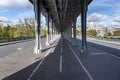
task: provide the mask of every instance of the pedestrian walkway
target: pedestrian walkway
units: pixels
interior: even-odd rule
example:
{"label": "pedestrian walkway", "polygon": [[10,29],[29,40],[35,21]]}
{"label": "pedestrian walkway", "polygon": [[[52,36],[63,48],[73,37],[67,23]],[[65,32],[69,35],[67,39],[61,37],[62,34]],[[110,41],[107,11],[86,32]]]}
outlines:
{"label": "pedestrian walkway", "polygon": [[[5,76],[3,76],[5,77],[0,79],[5,80],[120,80],[120,58],[110,55],[110,53],[96,47],[94,47],[90,45],[88,47],[88,52],[84,53],[80,53],[80,44],[74,45],[69,42],[63,37],[64,38],[62,38],[58,40],[49,48],[40,54],[38,55],[31,54],[31,49],[32,47],[25,50],[24,53],[22,53],[18,55],[14,56],[13,54],[14,58],[13,60],[17,62],[15,63],[11,64],[6,63],[8,67],[8,65],[14,65],[14,67],[11,67],[8,69],[5,70],[9,72],[12,68],[14,72],[11,72],[12,74]],[[20,65],[25,66],[20,69],[18,69],[20,67],[15,67],[18,66],[22,66]],[[79,39],[78,41],[81,43]],[[17,69],[17,70],[15,73],[14,69],[15,71]],[[8,58],[4,59],[5,60]],[[4,62],[6,61],[1,61]],[[11,58],[13,58],[12,56]],[[18,62],[16,61],[20,61]],[[17,64],[18,63],[20,64]],[[28,67],[25,67],[26,66]]]}
{"label": "pedestrian walkway", "polygon": [[[42,59],[45,55],[48,49],[52,47],[53,45],[55,48],[56,43],[57,45],[57,41],[58,40],[54,41],[54,44],[47,46],[43,45],[44,44],[46,43],[42,43],[43,50],[44,51],[40,54],[36,54],[32,53],[35,51],[33,51],[34,49],[34,45],[31,46],[23,50],[21,50],[17,52],[11,54],[4,57],[1,57],[0,60],[0,65],[1,63],[0,68],[0,80],[1,80],[6,77],[15,73],[25,68],[30,65],[31,65],[36,62]],[[11,78],[10,80],[12,80]]]}

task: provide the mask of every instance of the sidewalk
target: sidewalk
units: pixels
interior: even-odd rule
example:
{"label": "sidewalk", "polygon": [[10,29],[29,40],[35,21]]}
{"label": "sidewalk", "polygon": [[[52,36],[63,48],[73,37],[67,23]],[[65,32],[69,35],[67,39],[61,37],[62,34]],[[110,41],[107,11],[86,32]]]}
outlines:
{"label": "sidewalk", "polygon": [[0,46],[8,45],[13,44],[24,42],[29,41],[35,40],[33,39],[26,39],[28,40],[24,40],[14,41],[10,42],[0,43]]}
{"label": "sidewalk", "polygon": [[[41,60],[43,57],[44,59],[44,56],[51,46],[52,45],[48,46],[45,46],[44,42],[43,44],[42,42],[43,48],[44,49],[45,49],[42,53],[36,54],[32,53],[35,51],[33,51],[34,49],[34,45],[29,47],[29,48],[26,49],[18,52],[16,52],[7,56],[3,57],[0,58],[0,65],[1,63],[0,68],[0,80],[1,80],[6,77],[15,73],[27,67],[28,66],[33,65],[31,64],[36,63],[33,67],[33,69],[35,68],[38,63],[35,62],[37,62]],[[56,41],[55,41],[53,45],[55,45]]]}
{"label": "sidewalk", "polygon": [[100,42],[107,43],[120,46],[120,42],[108,41],[95,39],[93,38],[86,38],[90,41],[95,41]]}
{"label": "sidewalk", "polygon": [[[91,45],[95,45],[95,44],[91,44],[93,43],[89,44],[88,45],[88,52],[86,53],[82,53],[80,52],[81,48],[81,44],[75,46],[71,45],[72,47],[72,48],[79,58],[79,59],[81,62],[81,63],[87,72],[85,73],[87,74],[92,77],[91,78],[90,80],[120,80],[120,58],[119,56],[115,56],[115,55],[105,51],[99,48],[96,47],[98,46],[100,45],[96,45],[97,46],[95,47]],[[82,41],[78,40],[79,43],[82,43],[80,42]],[[114,50],[113,53],[115,53]]]}

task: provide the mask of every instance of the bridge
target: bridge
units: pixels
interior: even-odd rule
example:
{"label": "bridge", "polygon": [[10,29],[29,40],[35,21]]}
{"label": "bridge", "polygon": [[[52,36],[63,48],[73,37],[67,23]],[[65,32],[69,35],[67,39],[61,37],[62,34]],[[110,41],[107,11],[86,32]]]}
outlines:
{"label": "bridge", "polygon": [[50,37],[50,26],[52,30],[52,35],[53,33],[53,31],[54,27],[57,32],[61,32],[61,35],[68,36],[68,38],[71,38],[72,36],[72,26],[74,30],[73,34],[74,32],[74,39],[76,39],[76,22],[77,18],[81,13],[81,18],[82,34],[82,45],[81,52],[85,53],[87,49],[86,38],[86,18],[88,6],[92,0],[75,0],[77,1],[69,0],[42,0],[44,1],[40,0],[41,1],[37,0],[30,0],[31,2],[34,6],[35,15],[36,21],[36,43],[34,52],[37,53],[39,53],[40,52],[42,48],[41,49],[41,44],[39,36],[40,35],[41,19],[40,14],[43,13],[43,14],[46,18],[47,24],[47,38],[46,45],[49,45],[50,40],[51,42],[49,35]]}
{"label": "bridge", "polygon": [[[86,32],[86,26],[87,13],[88,7],[92,0],[28,0],[33,4],[35,15],[35,29],[36,35],[35,40],[31,40],[19,43],[14,43],[10,45],[3,45],[0,48],[1,51],[2,49],[5,57],[0,58],[0,64],[2,64],[0,67],[0,79],[3,80],[120,80],[120,46],[118,45],[114,45],[110,43],[96,41],[92,40],[93,41],[87,41]],[[47,24],[46,31],[47,34],[45,38],[41,38],[40,36],[41,26],[41,13],[45,16]],[[80,39],[77,38],[76,33],[76,22],[77,18],[80,14],[81,16],[81,27],[82,35]],[[10,52],[15,54],[13,54],[7,55],[8,51],[7,52],[3,51],[8,47],[9,51]],[[16,52],[12,47],[16,48],[17,46],[18,51]],[[24,47],[19,47],[19,45],[26,46]],[[110,46],[115,46],[113,47]]]}

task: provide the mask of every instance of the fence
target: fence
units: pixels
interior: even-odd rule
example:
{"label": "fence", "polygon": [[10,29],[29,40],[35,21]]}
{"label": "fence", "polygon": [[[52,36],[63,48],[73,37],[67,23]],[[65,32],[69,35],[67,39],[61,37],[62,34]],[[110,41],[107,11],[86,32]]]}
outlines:
{"label": "fence", "polygon": [[120,42],[120,38],[97,38],[95,39],[107,41],[119,42]]}
{"label": "fence", "polygon": [[16,38],[0,38],[0,43],[9,42],[22,40],[33,39],[35,37],[18,37]]}

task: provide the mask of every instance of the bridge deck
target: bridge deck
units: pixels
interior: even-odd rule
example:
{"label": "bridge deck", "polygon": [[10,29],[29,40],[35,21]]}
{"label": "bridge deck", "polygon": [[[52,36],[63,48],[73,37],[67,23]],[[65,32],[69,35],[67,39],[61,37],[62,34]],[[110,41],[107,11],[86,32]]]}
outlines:
{"label": "bridge deck", "polygon": [[[64,37],[53,44],[52,43],[51,48],[46,49],[43,53],[40,54],[35,56],[36,57],[32,57],[30,55],[33,55],[31,51],[32,51],[31,48],[29,48],[25,51],[18,55],[23,55],[21,57],[22,61],[24,60],[26,62],[28,58],[32,58],[31,59],[31,63],[33,63],[25,68],[22,69],[13,74],[9,75],[11,76],[6,77],[3,79],[1,80],[120,80],[120,58],[118,57],[113,56],[109,53],[103,50],[91,45],[95,45],[96,44],[92,44],[87,47],[89,47],[89,51],[85,54],[80,54],[79,47],[81,45],[74,46],[69,43]],[[12,63],[11,64],[8,60],[9,65],[13,64]],[[9,72],[9,70],[6,70],[6,72]],[[24,58],[22,58],[23,56],[24,53]],[[32,60],[36,60],[37,61],[32,61]],[[28,52],[29,52],[29,56],[28,56]],[[30,64],[30,62],[28,62],[29,64]],[[15,54],[17,55],[19,54]],[[17,62],[17,59],[16,60]]]}

